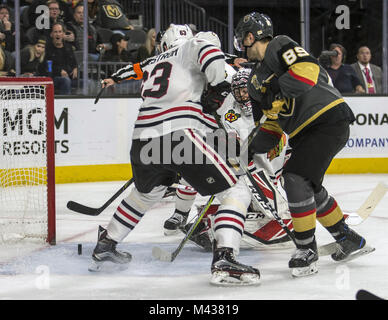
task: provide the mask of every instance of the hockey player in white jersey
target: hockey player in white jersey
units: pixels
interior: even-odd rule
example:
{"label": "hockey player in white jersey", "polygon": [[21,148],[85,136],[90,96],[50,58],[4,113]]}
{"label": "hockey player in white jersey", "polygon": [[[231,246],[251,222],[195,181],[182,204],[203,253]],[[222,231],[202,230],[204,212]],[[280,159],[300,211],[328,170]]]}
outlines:
{"label": "hockey player in white jersey", "polygon": [[[107,86],[132,78],[143,78],[141,93],[143,100],[134,127],[132,145],[130,154],[135,187],[118,207],[106,229],[100,227],[98,241],[92,255],[93,263],[90,270],[98,270],[100,265],[106,261],[122,264],[131,262],[131,253],[118,251],[115,246],[124,239],[153,205],[161,200],[168,186],[180,175],[202,195],[215,195],[220,203],[218,212],[219,220],[219,228],[215,233],[216,244],[211,267],[211,283],[216,284],[230,283],[235,284],[258,284],[260,280],[260,273],[258,269],[240,263],[235,260],[234,252],[238,251],[246,214],[250,201],[250,193],[244,182],[238,177],[231,166],[217,153],[217,147],[208,143],[206,134],[214,131],[217,127],[217,123],[213,116],[206,114],[204,110],[210,113],[218,108],[225,97],[225,91],[230,86],[225,84],[225,65],[223,51],[206,42],[193,39],[190,29],[186,26],[171,25],[162,37],[161,46],[165,52],[135,65],[130,64],[103,81]],[[203,95],[203,89],[208,84],[207,95]]]}
{"label": "hockey player in white jersey", "polygon": [[[247,85],[251,69],[241,69],[232,76],[231,83],[232,92],[227,96],[221,108],[217,111],[225,128],[229,131],[237,133],[240,141],[245,141],[255,126],[252,112],[252,108],[247,91]],[[245,233],[242,239],[242,245],[253,246],[262,246],[263,243],[270,244],[282,242],[290,240],[276,221],[263,210],[257,200],[257,192],[251,187],[252,197],[252,202],[250,206],[250,214],[247,216]],[[275,195],[265,186],[256,173],[257,168],[264,169],[267,175],[271,176],[273,182],[277,185],[277,180],[274,172],[278,173],[277,178],[281,173],[282,168],[286,159],[285,148],[277,149],[277,154],[271,154],[271,162],[267,159],[267,155],[254,155],[254,160],[250,164],[253,176],[261,187],[273,205],[287,224],[292,228],[287,202],[274,186]],[[187,230],[192,224],[185,225],[196,196],[196,192],[191,190],[178,190],[176,194],[176,207],[173,215],[165,221],[164,228],[165,235],[175,234],[179,230]],[[191,238],[192,241],[201,246],[207,251],[211,250],[212,231],[209,227],[217,227],[207,218],[213,218],[216,211],[217,205],[213,205]],[[185,184],[185,180],[181,180],[181,184]]]}

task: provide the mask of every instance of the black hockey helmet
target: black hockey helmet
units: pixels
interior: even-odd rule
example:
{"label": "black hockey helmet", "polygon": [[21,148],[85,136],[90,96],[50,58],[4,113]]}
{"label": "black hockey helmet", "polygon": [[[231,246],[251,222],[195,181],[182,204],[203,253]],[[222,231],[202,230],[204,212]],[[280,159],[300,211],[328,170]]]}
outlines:
{"label": "black hockey helmet", "polygon": [[268,37],[273,38],[273,27],[271,19],[267,15],[256,12],[251,13],[246,15],[239,21],[235,30],[235,34],[234,45],[237,51],[244,51],[245,49],[243,45],[243,41],[247,33],[250,32],[254,35],[256,41],[258,41]]}

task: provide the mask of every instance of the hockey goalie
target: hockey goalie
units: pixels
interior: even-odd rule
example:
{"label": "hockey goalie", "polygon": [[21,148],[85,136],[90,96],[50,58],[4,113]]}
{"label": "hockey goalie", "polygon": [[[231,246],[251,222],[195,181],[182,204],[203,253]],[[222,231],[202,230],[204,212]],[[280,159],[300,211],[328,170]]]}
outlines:
{"label": "hockey goalie", "polygon": [[[250,162],[249,168],[258,185],[291,231],[292,224],[288,209],[287,202],[278,188],[280,178],[283,166],[289,157],[290,149],[286,149],[287,139],[285,134],[276,148],[267,154],[260,155],[256,154]],[[231,92],[226,98],[221,108],[217,111],[226,130],[237,134],[241,144],[248,139],[249,135],[255,127],[255,122],[247,90],[247,84],[251,70],[243,68],[236,72],[231,68],[227,68],[230,74]],[[273,217],[261,204],[261,200],[255,189],[246,178],[247,185],[251,188],[252,200],[245,222],[244,231],[240,247],[251,247],[287,243],[291,241],[279,224]],[[182,230],[189,230],[191,224],[186,222],[195,199],[196,191],[178,189],[176,193],[176,208],[174,214],[164,222],[164,235],[170,235]],[[217,228],[217,219],[215,215],[219,205],[212,205],[192,236],[191,240],[208,251],[211,250],[214,228]],[[270,187],[260,177],[259,172],[266,175],[271,183]],[[181,184],[185,184],[185,180],[181,180]],[[198,210],[203,209],[198,206]]]}

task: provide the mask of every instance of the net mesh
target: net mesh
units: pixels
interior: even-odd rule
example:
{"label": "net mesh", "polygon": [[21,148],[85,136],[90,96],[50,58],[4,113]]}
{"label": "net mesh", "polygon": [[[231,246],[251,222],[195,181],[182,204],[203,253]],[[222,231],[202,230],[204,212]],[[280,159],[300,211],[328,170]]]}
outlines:
{"label": "net mesh", "polygon": [[46,87],[42,85],[21,85],[9,86],[0,84],[0,113],[1,117],[0,172],[0,243],[19,241],[27,238],[42,241],[47,238],[48,213],[47,196],[47,164],[46,141]]}

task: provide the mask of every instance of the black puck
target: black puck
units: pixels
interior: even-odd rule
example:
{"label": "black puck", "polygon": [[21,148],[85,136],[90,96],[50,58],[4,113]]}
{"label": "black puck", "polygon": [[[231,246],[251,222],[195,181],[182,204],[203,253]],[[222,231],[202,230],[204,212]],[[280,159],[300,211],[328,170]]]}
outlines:
{"label": "black puck", "polygon": [[78,244],[78,255],[82,255],[82,244]]}

